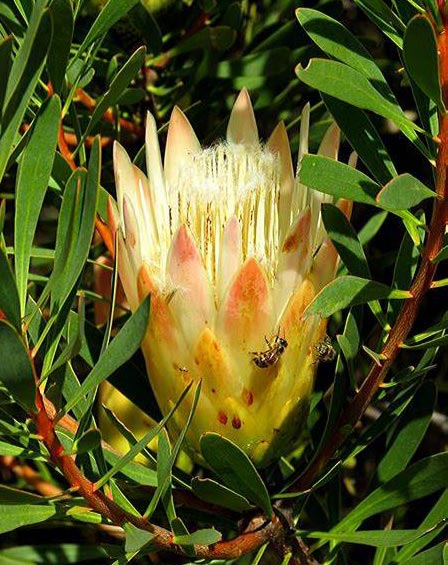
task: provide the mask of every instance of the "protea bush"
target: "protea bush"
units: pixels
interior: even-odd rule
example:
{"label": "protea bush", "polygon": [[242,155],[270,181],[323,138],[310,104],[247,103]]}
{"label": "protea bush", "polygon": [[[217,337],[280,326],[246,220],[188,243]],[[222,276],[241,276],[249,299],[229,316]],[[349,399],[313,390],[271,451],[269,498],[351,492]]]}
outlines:
{"label": "protea bush", "polygon": [[[300,160],[308,150],[309,106],[302,112],[300,149],[296,176],[285,126],[281,121],[266,143],[261,143],[248,91],[241,91],[230,115],[226,140],[203,149],[185,115],[178,107],[174,108],[169,124],[165,154],[162,164],[155,120],[149,113],[146,126],[147,177],[131,161],[122,146],[115,142],[114,155],[117,201],[110,200],[109,221],[117,236],[118,270],[130,307],[133,311],[149,292],[151,296],[151,313],[147,333],[142,345],[150,381],[162,412],[167,414],[189,382],[201,380],[201,396],[183,447],[200,462],[199,439],[204,432],[214,431],[232,440],[246,452],[257,466],[264,466],[293,447],[300,434],[306,417],[318,361],[317,347],[325,337],[327,321],[317,316],[306,316],[305,310],[321,288],[335,277],[338,260],[337,252],[327,237],[321,220],[321,204],[332,198],[300,184]],[[318,153],[337,160],[340,131],[331,125],[322,142]],[[186,399],[175,412],[168,428],[175,437],[184,427],[192,404]],[[336,204],[349,216],[352,205],[344,199]]]}

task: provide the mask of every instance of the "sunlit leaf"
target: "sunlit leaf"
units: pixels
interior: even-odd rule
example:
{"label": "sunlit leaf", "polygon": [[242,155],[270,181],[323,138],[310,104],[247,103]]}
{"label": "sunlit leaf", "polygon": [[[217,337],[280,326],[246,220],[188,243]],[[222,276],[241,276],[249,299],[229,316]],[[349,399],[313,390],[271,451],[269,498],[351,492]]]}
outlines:
{"label": "sunlit leaf", "polygon": [[433,198],[436,196],[435,192],[426,187],[424,184],[410,174],[406,173],[397,176],[384,186],[378,194],[376,198],[379,205],[389,210],[406,210],[417,205],[426,198]]}
{"label": "sunlit leaf", "polygon": [[349,275],[340,277],[331,282],[322,289],[311,304],[307,308],[305,312],[307,316],[317,314],[325,318],[330,316],[337,311],[347,307],[387,298],[392,299],[399,299],[408,298],[412,295],[407,291],[392,289],[384,284],[366,279]]}

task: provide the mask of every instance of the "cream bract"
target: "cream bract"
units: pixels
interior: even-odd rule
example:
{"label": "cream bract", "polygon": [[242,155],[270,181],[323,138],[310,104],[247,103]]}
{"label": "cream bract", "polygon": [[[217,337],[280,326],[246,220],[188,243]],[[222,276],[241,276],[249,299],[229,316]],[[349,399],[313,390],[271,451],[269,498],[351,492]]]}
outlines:
{"label": "cream bract", "polygon": [[[118,202],[110,200],[109,217],[113,231],[117,232],[119,273],[130,307],[134,310],[145,295],[151,292],[151,316],[143,347],[149,378],[162,412],[167,413],[190,381],[202,380],[201,396],[186,438],[185,449],[200,462],[199,441],[203,432],[214,431],[227,437],[243,448],[257,465],[264,466],[294,446],[306,417],[316,369],[315,346],[325,335],[326,321],[314,316],[304,318],[303,312],[319,290],[336,275],[337,255],[323,228],[320,210],[322,202],[331,201],[329,197],[300,185],[300,159],[307,150],[309,109],[305,108],[302,119],[298,174],[294,174],[288,138],[284,124],[280,122],[265,145],[260,142],[248,91],[242,90],[230,115],[226,140],[203,150],[186,116],[176,107],[171,115],[163,166],[154,118],[148,114],[146,146],[148,178],[132,163],[123,148],[117,142],[113,150]],[[332,125],[321,143],[320,153],[337,159],[340,132]],[[175,413],[169,431],[176,436],[185,424],[191,405],[189,396]],[[337,204],[349,215],[351,206],[346,200]],[[287,347],[278,349],[279,338],[286,340]]]}

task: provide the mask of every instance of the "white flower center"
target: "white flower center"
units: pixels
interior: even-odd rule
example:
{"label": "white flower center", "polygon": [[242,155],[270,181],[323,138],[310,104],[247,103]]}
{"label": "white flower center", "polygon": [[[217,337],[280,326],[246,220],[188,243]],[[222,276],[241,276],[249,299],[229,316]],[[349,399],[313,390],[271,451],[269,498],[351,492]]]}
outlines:
{"label": "white flower center", "polygon": [[168,188],[168,199],[171,237],[182,224],[187,225],[195,238],[212,282],[216,283],[217,267],[223,243],[223,233],[228,220],[234,216],[238,219],[242,232],[242,259],[253,256],[263,263],[269,274],[274,271],[279,242],[278,215],[278,204],[280,185],[280,162],[278,157],[261,145],[252,146],[229,143],[221,143],[196,153],[190,153],[184,160],[179,170],[178,181]]}

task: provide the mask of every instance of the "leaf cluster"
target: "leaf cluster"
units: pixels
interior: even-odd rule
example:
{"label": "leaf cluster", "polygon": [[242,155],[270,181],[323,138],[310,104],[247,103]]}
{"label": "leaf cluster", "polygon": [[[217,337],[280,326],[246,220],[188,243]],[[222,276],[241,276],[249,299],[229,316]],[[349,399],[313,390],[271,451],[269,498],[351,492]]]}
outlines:
{"label": "leaf cluster", "polygon": [[[9,484],[0,485],[0,563],[148,563],[159,547],[157,535],[134,524],[130,517],[166,527],[180,556],[160,554],[160,562],[204,563],[196,551],[236,537],[253,518],[272,522],[287,506],[290,518],[288,533],[304,542],[317,560],[328,563],[420,564],[447,562],[446,521],[448,514],[447,398],[446,363],[447,326],[444,268],[448,257],[446,241],[428,251],[428,233],[434,230],[430,210],[441,200],[437,184],[438,115],[445,115],[437,41],[443,25],[436,2],[355,0],[351,20],[338,2],[316,2],[312,10],[287,0],[240,1],[56,0],[5,0],[0,9],[0,456]],[[114,193],[111,144],[117,138],[131,150],[135,163],[144,168],[144,115],[151,109],[163,135],[173,105],[181,105],[204,140],[222,136],[235,92],[244,86],[251,91],[264,138],[280,118],[286,121],[294,150],[298,144],[299,109],[308,98],[312,103],[311,146],[316,144],[333,118],[342,131],[347,151],[355,150],[361,162],[357,169],[320,156],[306,155],[301,162],[301,182],[312,189],[356,203],[351,221],[335,205],[325,204],[321,213],[325,228],[341,259],[340,275],[319,294],[306,313],[328,317],[337,353],[336,363],[320,367],[303,446],[260,473],[233,443],[212,432],[203,436],[200,449],[207,468],[194,467],[182,454],[182,442],[200,394],[200,385],[187,387],[169,414],[162,418],[149,385],[139,350],[150,314],[150,297],[134,313],[115,318],[117,295],[116,264],[104,261],[108,242],[99,238],[109,195]],[[345,440],[305,488],[298,488],[301,479],[322,457],[372,366],[382,366],[403,307],[414,294],[414,277],[425,261],[438,267],[439,278],[428,287],[411,333],[394,349],[394,363],[360,423],[342,430]],[[73,490],[39,433],[39,390],[51,404],[58,443],[96,490],[115,502],[127,518],[116,524]],[[99,390],[107,380],[152,421],[142,435],[127,427],[109,407],[102,408]],[[294,563],[293,555],[266,543],[215,563]],[[170,441],[165,427],[187,394],[194,398],[189,418],[176,443]],[[102,413],[129,448],[122,455],[103,440],[97,417]],[[94,285],[100,274],[110,277],[107,291]],[[52,533],[57,524],[61,529],[61,544]],[[26,545],[17,537],[25,528],[28,535]],[[75,544],[64,528],[75,531]],[[113,537],[109,525],[120,526]]]}

